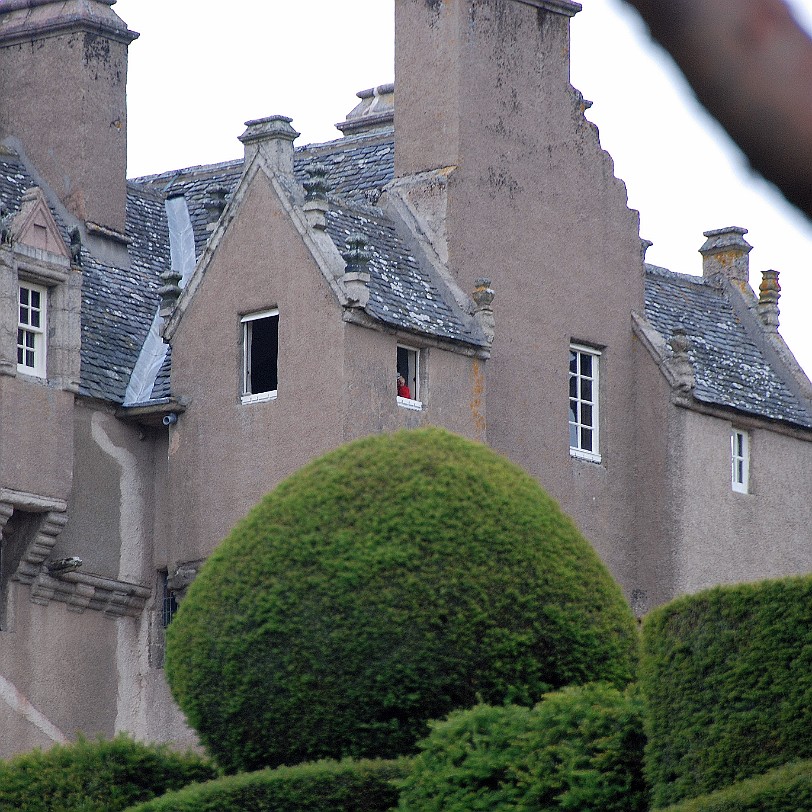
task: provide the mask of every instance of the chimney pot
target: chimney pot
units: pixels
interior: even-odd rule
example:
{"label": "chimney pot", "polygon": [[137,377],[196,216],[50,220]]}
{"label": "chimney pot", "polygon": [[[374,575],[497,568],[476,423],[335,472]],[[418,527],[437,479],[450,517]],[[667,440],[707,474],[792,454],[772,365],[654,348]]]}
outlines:
{"label": "chimney pot", "polygon": [[707,240],[699,250],[703,258],[703,277],[707,279],[721,275],[732,281],[745,284],[749,284],[749,253],[753,248],[743,237],[749,230],[736,226],[722,228],[703,232]]}
{"label": "chimney pot", "polygon": [[286,116],[277,115],[246,122],[246,130],[239,138],[245,149],[245,166],[249,164],[258,153],[262,153],[269,161],[272,167],[284,175],[293,176],[293,157],[294,151],[293,142],[300,134],[291,125],[292,119]]}
{"label": "chimney pot", "polygon": [[759,300],[757,309],[764,326],[772,330],[777,330],[779,323],[779,316],[780,312],[778,304],[781,293],[781,288],[778,280],[779,274],[776,270],[764,270],[762,274],[762,279],[759,289]]}

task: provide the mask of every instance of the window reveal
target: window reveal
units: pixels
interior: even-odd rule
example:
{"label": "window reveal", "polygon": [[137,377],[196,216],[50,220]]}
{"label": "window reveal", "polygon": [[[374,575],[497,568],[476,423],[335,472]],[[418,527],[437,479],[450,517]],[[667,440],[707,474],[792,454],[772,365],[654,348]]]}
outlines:
{"label": "window reveal", "polygon": [[278,358],[278,332],[279,314],[277,309],[256,313],[242,317],[243,333],[243,374],[242,399],[243,403],[272,399],[276,397],[278,382],[277,370]]}
{"label": "window reveal", "polygon": [[731,432],[731,454],[732,476],[732,489],[737,492],[744,493],[749,493],[749,436],[746,432],[733,429]]}
{"label": "window reveal", "polygon": [[46,312],[47,290],[40,286],[26,283],[19,285],[19,315],[17,333],[17,371],[40,377],[46,377]]}
{"label": "window reveal", "polygon": [[599,390],[599,366],[600,352],[573,344],[570,348],[569,381],[569,442],[571,455],[599,462],[600,458],[598,410],[599,406],[598,396]]}
{"label": "window reveal", "polygon": [[407,408],[422,409],[420,386],[420,351],[414,348],[398,345],[396,362],[397,370],[397,400],[398,404]]}

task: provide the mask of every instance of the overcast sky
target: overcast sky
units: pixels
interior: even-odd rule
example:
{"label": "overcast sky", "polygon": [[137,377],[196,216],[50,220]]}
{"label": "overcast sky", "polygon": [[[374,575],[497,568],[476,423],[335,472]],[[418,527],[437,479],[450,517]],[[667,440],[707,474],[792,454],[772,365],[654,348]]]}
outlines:
{"label": "overcast sky", "polygon": [[[232,0],[227,4],[193,0],[119,0],[114,9],[141,37],[130,46],[129,81],[129,175],[133,176],[241,157],[243,147],[237,140],[247,120],[277,113],[289,115],[302,135],[297,144],[327,141],[340,135],[334,127],[356,103],[356,91],[393,80],[393,0],[309,0],[296,2]],[[812,374],[812,226],[748,168],[746,162],[721,129],[704,113],[669,60],[651,44],[639,19],[618,0],[582,0],[583,10],[572,20],[572,82],[593,104],[587,116],[599,126],[602,144],[614,157],[616,174],[627,183],[630,206],[641,211],[641,236],[653,241],[647,260],[683,273],[701,273],[700,248],[705,230],[730,225],[746,226],[751,244],[751,284],[757,288],[763,269],[773,268],[781,272],[781,331],[807,372]],[[812,26],[812,0],[793,0],[792,5],[808,27]]]}

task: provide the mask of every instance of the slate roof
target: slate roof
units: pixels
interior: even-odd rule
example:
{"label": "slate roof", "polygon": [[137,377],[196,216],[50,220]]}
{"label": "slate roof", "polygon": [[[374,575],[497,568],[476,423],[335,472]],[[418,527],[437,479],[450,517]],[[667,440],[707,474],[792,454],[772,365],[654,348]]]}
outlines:
{"label": "slate roof", "polygon": [[[140,177],[128,183],[127,231],[132,262],[127,270],[106,266],[83,251],[82,349],[80,393],[120,404],[159,302],[160,274],[170,266],[169,239],[164,203],[167,196],[184,195],[194,229],[196,253],[199,259],[209,236],[205,203],[213,186],[223,187],[231,195],[241,176],[242,160]],[[440,281],[420,265],[383,211],[374,204],[393,175],[394,151],[392,131],[344,138],[296,150],[295,173],[300,182],[306,178],[308,165],[317,160],[326,167],[331,205],[327,218],[327,232],[341,252],[351,231],[363,233],[371,250],[369,314],[383,322],[402,329],[483,346],[484,337],[457,308]],[[667,341],[678,326],[689,334],[696,381],[694,395],[698,401],[812,429],[812,414],[765,355],[758,340],[740,320],[723,290],[698,277],[678,274],[653,266],[646,266],[646,317]],[[18,209],[23,192],[35,183],[14,154],[0,151],[0,202],[13,211]],[[151,397],[155,400],[170,397],[170,351],[158,375]],[[55,212],[54,216],[67,240],[67,229]]]}
{"label": "slate roof", "polygon": [[812,429],[812,414],[791,390],[784,379],[771,364],[760,347],[758,338],[752,335],[737,314],[725,290],[700,277],[675,273],[656,266],[646,265],[646,318],[668,342],[677,328],[684,328],[690,342],[689,353],[694,369],[695,379],[694,397],[700,401],[775,420],[783,421]]}
{"label": "slate roof", "polygon": [[[343,137],[336,141],[308,146],[296,151],[294,159],[294,174],[300,183],[307,179],[309,166],[317,161],[325,167],[331,207],[327,217],[327,231],[340,252],[344,250],[347,237],[352,231],[363,234],[372,253],[370,265],[370,299],[366,312],[383,322],[397,328],[464,342],[478,346],[486,346],[484,336],[458,310],[443,289],[443,284],[420,265],[396,232],[394,225],[381,209],[374,206],[383,188],[393,178],[394,156],[393,133],[389,132]],[[130,183],[167,196],[184,195],[194,230],[196,252],[199,259],[210,235],[205,203],[213,188],[221,187],[231,194],[239,181],[243,166],[242,160],[189,168],[136,179]]]}

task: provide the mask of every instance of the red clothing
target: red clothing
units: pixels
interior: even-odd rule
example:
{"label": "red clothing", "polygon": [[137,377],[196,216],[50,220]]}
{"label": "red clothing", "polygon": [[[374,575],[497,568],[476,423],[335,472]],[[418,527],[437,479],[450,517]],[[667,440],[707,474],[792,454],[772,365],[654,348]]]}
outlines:
{"label": "red clothing", "polygon": [[409,386],[405,384],[398,384],[397,391],[398,396],[404,398],[411,399],[411,395]]}

